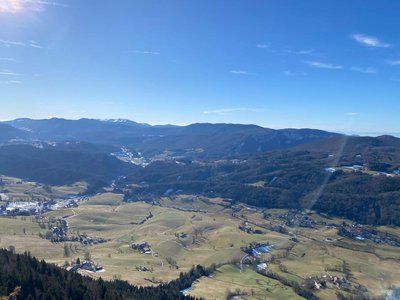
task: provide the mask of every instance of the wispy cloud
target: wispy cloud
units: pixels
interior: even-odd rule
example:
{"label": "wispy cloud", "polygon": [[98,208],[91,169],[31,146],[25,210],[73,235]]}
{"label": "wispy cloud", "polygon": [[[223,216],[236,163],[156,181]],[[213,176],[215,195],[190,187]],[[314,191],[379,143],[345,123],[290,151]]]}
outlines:
{"label": "wispy cloud", "polygon": [[376,74],[377,72],[377,70],[373,68],[367,67],[368,68],[356,67],[351,67],[350,70],[353,71],[362,73],[367,74]]}
{"label": "wispy cloud", "polygon": [[240,107],[238,108],[226,108],[213,110],[209,110],[203,111],[203,114],[213,114],[224,115],[228,115],[237,112],[261,112],[265,110],[261,109],[244,107]]}
{"label": "wispy cloud", "polygon": [[257,44],[256,47],[259,48],[266,49],[270,48],[270,44]]}
{"label": "wispy cloud", "polygon": [[0,81],[0,84],[3,85],[7,85],[18,84],[22,83],[21,81],[11,80],[7,80],[5,81]]}
{"label": "wispy cloud", "polygon": [[354,34],[350,36],[352,37],[351,38],[357,42],[367,47],[378,48],[386,48],[391,47],[391,45],[382,41],[379,39],[375,37],[362,34]]}
{"label": "wispy cloud", "polygon": [[5,47],[11,47],[15,46],[24,47],[41,48],[43,48],[38,42],[34,41],[24,42],[7,40],[0,39],[0,45],[4,46]]}
{"label": "wispy cloud", "polygon": [[353,116],[360,115],[360,113],[358,112],[348,112],[344,113],[344,115],[349,116]]}
{"label": "wispy cloud", "polygon": [[41,12],[45,11],[47,7],[68,7],[68,5],[60,2],[55,1],[35,0],[0,0],[0,13],[8,13],[15,14],[20,12],[27,11]]}
{"label": "wispy cloud", "polygon": [[295,50],[287,49],[282,51],[285,53],[304,56],[323,57],[324,55],[322,54],[317,52],[313,49],[309,49]]}
{"label": "wispy cloud", "polygon": [[293,72],[288,70],[283,72],[284,75],[290,77],[301,76],[305,76],[309,75],[305,72]]}
{"label": "wispy cloud", "polygon": [[160,52],[154,51],[146,51],[148,50],[142,51],[138,50],[134,50],[133,53],[141,54],[154,55],[160,55]]}
{"label": "wispy cloud", "polygon": [[6,40],[0,39],[0,45],[2,45],[6,47],[16,46],[20,46],[24,47],[28,45],[22,42]]}
{"label": "wispy cloud", "polygon": [[22,9],[22,5],[21,1],[15,0],[1,0],[0,3],[0,13],[15,13],[21,10]]}
{"label": "wispy cloud", "polygon": [[317,61],[306,61],[305,63],[312,67],[317,68],[325,69],[329,69],[334,70],[343,69],[343,66],[339,65],[329,64],[331,63],[325,63]]}
{"label": "wispy cloud", "polygon": [[13,76],[22,76],[23,74],[16,73],[8,71],[0,71],[0,75]]}
{"label": "wispy cloud", "polygon": [[13,58],[4,57],[0,57],[0,61],[7,61],[14,62],[17,61]]}
{"label": "wispy cloud", "polygon": [[390,65],[395,66],[400,65],[400,60],[387,60],[386,62]]}
{"label": "wispy cloud", "polygon": [[306,50],[302,50],[295,52],[296,54],[303,55],[315,55],[315,51],[313,49],[310,49]]}
{"label": "wispy cloud", "polygon": [[230,73],[236,75],[250,75],[251,73],[247,71],[243,70],[231,70]]}
{"label": "wispy cloud", "polygon": [[43,48],[42,46],[38,44],[38,42],[30,40],[28,45],[31,47],[35,48],[39,48],[39,49]]}
{"label": "wispy cloud", "polygon": [[[19,0],[20,2],[30,4],[36,4],[48,6],[63,7],[64,7],[66,8],[70,6],[67,4],[55,1],[51,1],[37,0]],[[14,0],[12,1],[17,1],[15,0]]]}

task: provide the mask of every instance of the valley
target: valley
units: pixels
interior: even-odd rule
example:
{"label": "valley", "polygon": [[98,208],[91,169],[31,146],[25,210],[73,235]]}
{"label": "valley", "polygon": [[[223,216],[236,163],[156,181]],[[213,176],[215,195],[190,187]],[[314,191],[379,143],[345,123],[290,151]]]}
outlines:
{"label": "valley", "polygon": [[[136,285],[149,286],[171,281],[179,276],[180,272],[187,272],[193,265],[216,266],[216,271],[209,277],[202,277],[184,293],[208,299],[225,299],[228,294],[246,299],[302,299],[301,290],[296,293],[293,287],[298,286],[323,299],[335,299],[338,293],[346,296],[360,294],[371,296],[381,296],[392,287],[400,285],[400,262],[399,247],[367,240],[339,236],[339,229],[343,222],[353,224],[348,220],[330,217],[311,212],[305,212],[282,209],[262,209],[242,204],[235,204],[225,198],[211,198],[198,195],[179,195],[168,197],[157,197],[130,203],[124,202],[124,194],[104,192],[89,197],[73,208],[62,208],[35,216],[0,217],[0,247],[11,248],[18,252],[29,251],[34,256],[67,268],[72,267],[78,257],[82,260],[86,258],[103,268],[101,273],[78,270],[86,276],[110,280],[123,279]],[[69,236],[79,235],[104,239],[105,243],[85,244],[71,240],[53,242],[42,237],[54,226],[56,220],[66,220]],[[243,252],[257,244],[270,244],[272,251],[252,257]],[[400,231],[394,227],[375,227],[374,230],[400,238]],[[69,188],[65,187],[53,188],[54,192],[67,194],[73,189],[79,190],[79,184]],[[18,192],[13,185],[16,179],[4,178],[3,182],[9,185],[10,192]],[[145,243],[150,251],[144,253],[131,247]],[[267,266],[261,270],[257,266],[264,262]],[[32,183],[25,183],[25,189]]]}
{"label": "valley", "polygon": [[[207,268],[179,285],[170,289],[182,296],[210,299],[380,299],[400,287],[400,237],[399,222],[400,164],[399,139],[394,137],[351,137],[314,130],[293,130],[273,131],[260,127],[229,124],[195,124],[188,126],[155,126],[117,121],[51,119],[8,122],[4,136],[15,135],[0,147],[0,247],[19,253],[27,251],[32,255],[71,272],[113,283],[123,280],[135,286],[158,288],[176,282],[194,270],[197,265]],[[103,144],[93,143],[93,136],[101,137]],[[48,124],[57,125],[55,132]]]}

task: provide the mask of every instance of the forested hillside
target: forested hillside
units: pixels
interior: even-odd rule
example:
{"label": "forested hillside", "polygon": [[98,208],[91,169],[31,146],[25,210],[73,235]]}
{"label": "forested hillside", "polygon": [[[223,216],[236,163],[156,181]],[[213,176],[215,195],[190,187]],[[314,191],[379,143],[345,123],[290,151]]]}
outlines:
{"label": "forested hillside", "polygon": [[125,175],[134,170],[135,166],[121,161],[116,158],[104,153],[93,153],[74,151],[61,151],[53,149],[41,149],[27,145],[12,145],[0,147],[0,174],[7,175],[51,185],[59,185],[70,184],[79,181],[85,181],[92,184],[98,181],[109,181],[120,175]]}
{"label": "forested hillside", "polygon": [[[221,160],[214,163],[191,161],[183,161],[178,164],[174,162],[157,162],[127,178],[127,181],[136,183],[140,186],[126,192],[126,200],[144,199],[149,195],[168,195],[172,193],[193,193],[230,198],[234,202],[241,202],[256,206],[270,208],[294,208],[313,209],[333,215],[340,216],[364,223],[375,224],[400,224],[400,177],[397,173],[400,167],[400,148],[396,146],[400,139],[389,137],[377,138],[350,138],[348,146],[344,145],[342,138],[330,142],[330,146],[324,149],[323,142],[310,146],[310,150],[291,150],[270,152],[255,156],[240,156],[233,159]],[[353,169],[353,165],[360,166]],[[333,167],[333,171],[326,170]]]}
{"label": "forested hillside", "polygon": [[214,269],[206,269],[200,266],[195,267],[187,273],[183,274],[177,279],[167,284],[163,284],[156,287],[136,287],[124,281],[117,280],[112,282],[105,281],[101,279],[94,280],[87,276],[81,276],[80,274],[69,272],[54,265],[36,259],[27,254],[15,254],[4,249],[0,249],[0,296],[7,296],[13,293],[17,299],[25,300],[28,299],[52,299],[56,300],[67,299],[97,300],[104,299],[114,300],[121,299],[165,300],[190,299],[196,299],[192,297],[184,296],[180,291],[189,287],[194,281],[202,276],[208,276]]}
{"label": "forested hillside", "polygon": [[15,130],[24,129],[26,141],[77,141],[118,146],[128,146],[148,156],[170,151],[180,155],[205,158],[220,158],[229,155],[248,153],[257,153],[277,149],[286,149],[298,145],[331,137],[338,136],[338,134],[314,129],[284,129],[276,130],[253,125],[229,124],[216,124],[200,123],[183,126],[162,125],[154,126],[138,123],[128,120],[105,120],[87,119],[71,120],[56,118],[39,120],[25,119],[17,119],[5,123]]}

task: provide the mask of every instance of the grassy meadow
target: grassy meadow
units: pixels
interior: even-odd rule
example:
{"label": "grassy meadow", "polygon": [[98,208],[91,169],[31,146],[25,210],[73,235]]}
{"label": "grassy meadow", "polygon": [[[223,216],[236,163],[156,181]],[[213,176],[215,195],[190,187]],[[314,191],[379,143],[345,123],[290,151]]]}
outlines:
{"label": "grassy meadow", "polygon": [[[226,208],[224,199],[210,199],[192,196],[180,196],[175,199],[163,198],[152,204],[143,202],[124,203],[122,194],[104,193],[92,197],[77,208],[48,212],[43,219],[66,218],[71,234],[82,234],[106,239],[107,243],[90,246],[84,246],[77,242],[53,243],[38,236],[46,230],[30,217],[0,218],[0,247],[14,246],[17,252],[29,251],[35,256],[60,265],[83,257],[89,253],[93,261],[103,266],[106,272],[87,275],[111,280],[117,278],[121,278],[135,284],[145,286],[173,280],[196,264],[207,266],[214,264],[219,266],[213,276],[200,279],[189,292],[191,295],[213,299],[224,299],[228,291],[241,290],[245,299],[301,299],[290,287],[257,273],[252,266],[244,266],[241,273],[238,263],[245,254],[240,248],[254,242],[264,243],[269,242],[274,245],[272,252],[264,255],[264,259],[270,261],[268,269],[290,281],[302,284],[308,277],[330,275],[344,276],[341,267],[345,261],[349,265],[353,282],[367,287],[371,295],[378,296],[391,286],[400,286],[400,256],[398,248],[340,238],[334,228],[322,227],[317,229],[303,228],[290,228],[290,234],[285,234],[265,229],[264,225],[270,225],[278,222],[276,217],[285,210],[268,210],[270,217],[264,220],[263,212],[243,206],[236,207],[235,212],[230,208]],[[140,253],[130,248],[129,244],[148,242],[154,252],[153,255]],[[263,234],[248,234],[238,229],[243,220],[249,221],[254,227],[262,230]],[[321,299],[336,299],[336,291],[332,289],[315,291]],[[138,266],[147,267],[151,272],[137,271]],[[69,256],[65,256],[64,249],[65,243],[70,250]],[[298,242],[291,241],[292,235],[296,235]],[[69,192],[69,188],[59,188],[65,193]],[[390,228],[391,232],[398,234],[397,230]],[[333,220],[338,223],[344,220]]]}

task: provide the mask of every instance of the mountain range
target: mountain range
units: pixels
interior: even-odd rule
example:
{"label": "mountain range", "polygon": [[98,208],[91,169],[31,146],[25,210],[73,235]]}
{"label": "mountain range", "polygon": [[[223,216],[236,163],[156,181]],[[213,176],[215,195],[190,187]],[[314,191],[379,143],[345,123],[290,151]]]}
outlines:
{"label": "mountain range", "polygon": [[311,209],[371,224],[400,224],[400,139],[392,136],[366,137],[350,136],[313,129],[270,129],[252,125],[228,124],[194,124],[186,126],[153,126],[126,120],[102,120],[84,119],[76,120],[54,119],[42,120],[19,119],[0,123],[0,174],[17,177],[52,185],[61,185],[81,181],[89,183],[88,193],[93,193],[112,182],[116,192],[125,194],[125,201],[134,201],[183,193],[222,197],[260,207],[277,208]]}
{"label": "mountain range", "polygon": [[131,147],[147,155],[153,155],[172,150],[178,154],[191,155],[195,157],[208,157],[215,158],[246,153],[255,153],[278,149],[284,149],[294,146],[338,135],[339,134],[313,129],[282,129],[278,130],[265,128],[254,125],[226,124],[215,124],[201,123],[184,126],[175,126],[171,125],[157,126],[142,124],[127,120],[101,120],[89,119],[69,120],[56,118],[41,120],[34,120],[25,118],[4,122],[0,128],[0,142],[4,143],[14,139],[23,139],[27,141],[79,141],[99,144],[106,144]]}

